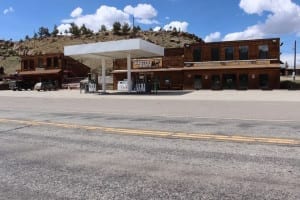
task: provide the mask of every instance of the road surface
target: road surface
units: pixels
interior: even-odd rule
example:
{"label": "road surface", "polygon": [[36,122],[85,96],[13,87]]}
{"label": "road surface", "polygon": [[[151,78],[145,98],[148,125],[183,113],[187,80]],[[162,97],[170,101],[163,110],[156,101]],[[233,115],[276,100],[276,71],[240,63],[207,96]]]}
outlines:
{"label": "road surface", "polygon": [[248,101],[236,99],[232,101],[219,99],[214,101],[209,100],[170,98],[141,98],[137,96],[122,98],[114,96],[83,98],[71,98],[67,97],[55,98],[28,96],[0,95],[0,199],[300,199],[300,103],[293,101]]}

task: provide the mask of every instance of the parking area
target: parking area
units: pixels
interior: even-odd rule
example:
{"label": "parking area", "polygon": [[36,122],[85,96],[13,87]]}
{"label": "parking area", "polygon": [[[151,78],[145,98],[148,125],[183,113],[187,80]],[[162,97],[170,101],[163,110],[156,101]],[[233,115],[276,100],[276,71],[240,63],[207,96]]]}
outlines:
{"label": "parking area", "polygon": [[79,90],[62,90],[42,92],[34,91],[12,91],[6,90],[4,91],[0,91],[0,96],[15,97],[25,97],[48,98],[73,98],[91,99],[104,98],[111,99],[109,98],[118,99],[145,99],[152,100],[150,99],[161,100],[197,100],[210,101],[208,100],[217,101],[258,101],[285,102],[300,102],[300,91],[278,90],[262,91],[264,90],[246,90],[248,91],[230,90],[215,91],[209,90],[200,90],[196,91],[192,90],[168,91],[160,91],[156,94],[141,94],[133,93],[129,94],[125,92],[120,92],[113,90],[107,91],[107,94],[95,93],[87,94],[82,92],[81,94]]}

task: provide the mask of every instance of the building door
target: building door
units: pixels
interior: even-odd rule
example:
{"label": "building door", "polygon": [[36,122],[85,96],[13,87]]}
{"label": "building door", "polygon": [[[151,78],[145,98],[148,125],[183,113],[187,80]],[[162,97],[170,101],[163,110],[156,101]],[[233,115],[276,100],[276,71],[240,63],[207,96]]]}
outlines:
{"label": "building door", "polygon": [[212,79],[211,77],[212,82],[211,89],[217,90],[222,89],[222,87],[220,75],[212,75]]}
{"label": "building door", "polygon": [[248,74],[240,74],[239,77],[239,89],[248,89]]}
{"label": "building door", "polygon": [[236,75],[234,74],[223,74],[223,89],[236,89]]}
{"label": "building door", "polygon": [[199,75],[195,75],[194,80],[194,89],[197,90],[202,89],[202,77]]}
{"label": "building door", "polygon": [[268,74],[260,74],[259,76],[259,80],[260,88],[263,89],[268,89],[269,87],[269,79]]}

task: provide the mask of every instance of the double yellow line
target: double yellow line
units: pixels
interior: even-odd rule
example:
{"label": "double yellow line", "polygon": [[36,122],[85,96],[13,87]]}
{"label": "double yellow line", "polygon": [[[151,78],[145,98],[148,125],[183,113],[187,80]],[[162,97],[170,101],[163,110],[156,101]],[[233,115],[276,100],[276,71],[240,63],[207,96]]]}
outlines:
{"label": "double yellow line", "polygon": [[35,121],[28,120],[24,120],[8,119],[0,118],[0,123],[13,123],[30,125],[35,126],[51,126],[65,128],[75,129],[96,130],[102,131],[108,133],[112,133],[128,135],[139,135],[155,137],[173,138],[180,139],[204,140],[219,141],[237,142],[252,143],[265,143],[283,145],[296,145],[296,146],[300,145],[300,140],[298,139],[279,138],[265,137],[240,136],[236,135],[228,135],[206,134],[201,134],[177,132],[166,131],[146,130],[142,130],[123,128],[118,128],[98,126],[94,126],[74,124],[53,122]]}

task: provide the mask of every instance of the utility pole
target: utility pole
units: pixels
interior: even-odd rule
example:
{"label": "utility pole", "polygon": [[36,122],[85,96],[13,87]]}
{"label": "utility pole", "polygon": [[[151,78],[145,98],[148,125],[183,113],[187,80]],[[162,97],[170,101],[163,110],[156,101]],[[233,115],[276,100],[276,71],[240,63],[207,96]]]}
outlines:
{"label": "utility pole", "polygon": [[135,23],[134,25],[135,21],[134,14],[132,20],[133,22],[133,28],[135,27]]}
{"label": "utility pole", "polygon": [[296,41],[295,39],[294,48],[294,68],[293,75],[293,79],[295,82],[296,70]]}

